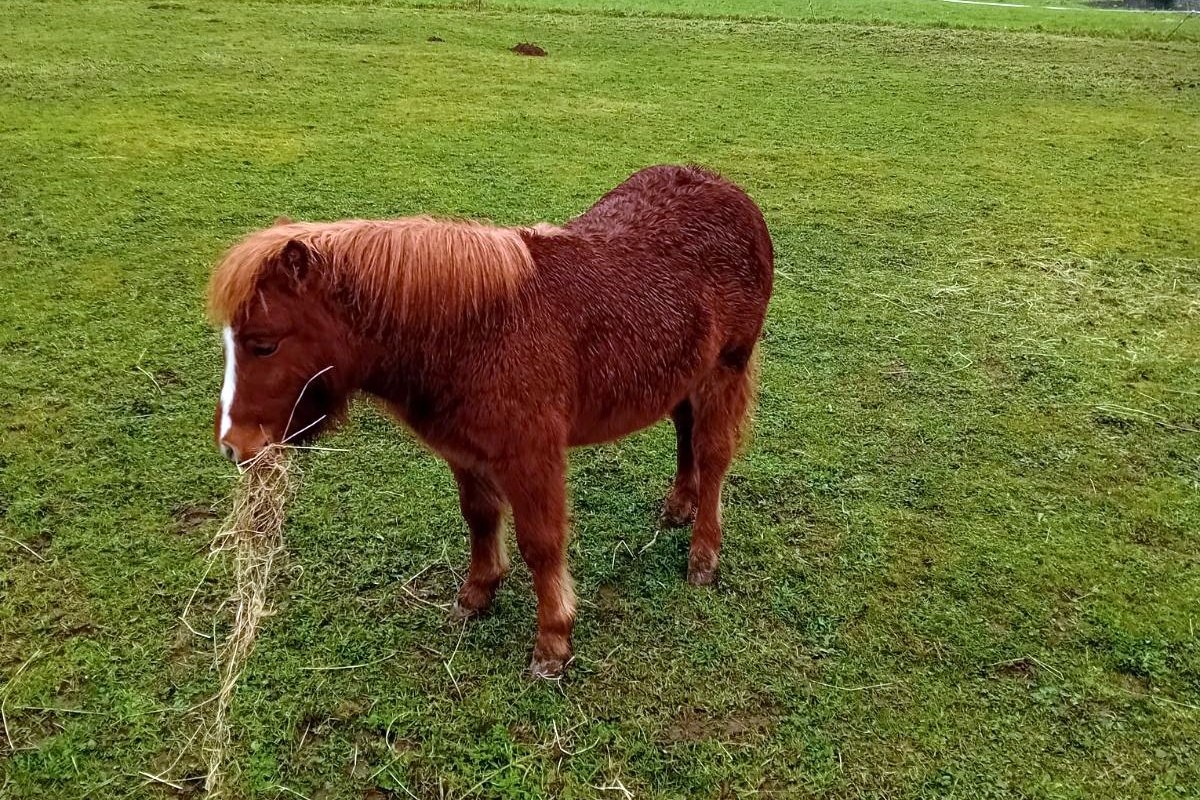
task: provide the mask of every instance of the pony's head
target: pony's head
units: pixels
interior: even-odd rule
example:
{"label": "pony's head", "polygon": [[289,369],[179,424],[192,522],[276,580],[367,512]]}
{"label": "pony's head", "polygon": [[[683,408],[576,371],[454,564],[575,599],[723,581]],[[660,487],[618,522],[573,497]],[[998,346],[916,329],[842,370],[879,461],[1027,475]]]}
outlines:
{"label": "pony's head", "polygon": [[252,234],[228,253],[213,275],[209,291],[209,314],[222,330],[225,358],[224,379],[214,423],[218,446],[227,457],[239,463],[255,457],[268,444],[309,440],[338,419],[346,408],[353,365],[348,356],[354,350],[350,331],[322,285],[319,252],[285,219],[274,227]]}
{"label": "pony's head", "polygon": [[381,221],[355,220],[327,223],[295,223],[281,218],[274,226],[251,234],[230,250],[215,271],[209,289],[209,315],[222,328],[225,345],[225,377],[215,421],[217,443],[223,452],[238,463],[253,457],[267,445],[311,438],[342,416],[350,396],[369,370],[367,345],[388,341],[388,347],[456,319],[479,316],[514,294],[535,269],[531,255],[519,231],[480,223],[418,217]]}

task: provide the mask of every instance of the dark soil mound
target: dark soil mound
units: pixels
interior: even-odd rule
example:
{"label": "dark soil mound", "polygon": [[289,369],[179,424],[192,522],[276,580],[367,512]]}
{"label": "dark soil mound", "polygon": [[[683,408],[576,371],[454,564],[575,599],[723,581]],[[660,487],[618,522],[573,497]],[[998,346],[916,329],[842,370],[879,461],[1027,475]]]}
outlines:
{"label": "dark soil mound", "polygon": [[427,42],[438,42],[436,43],[444,42],[444,39],[438,36],[433,35],[427,38]]}
{"label": "dark soil mound", "polygon": [[520,55],[527,56],[543,57],[547,55],[546,51],[541,47],[532,43],[523,42],[518,44],[511,48],[511,51]]}

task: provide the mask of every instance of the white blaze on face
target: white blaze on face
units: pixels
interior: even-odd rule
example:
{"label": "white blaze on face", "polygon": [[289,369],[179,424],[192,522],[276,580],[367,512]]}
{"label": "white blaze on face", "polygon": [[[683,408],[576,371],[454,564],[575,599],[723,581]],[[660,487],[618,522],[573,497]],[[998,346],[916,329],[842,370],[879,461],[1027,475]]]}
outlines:
{"label": "white blaze on face", "polygon": [[231,409],[234,401],[236,384],[236,356],[233,330],[229,325],[223,328],[223,335],[225,350],[225,362],[224,381],[220,396],[221,408],[220,438],[224,438],[232,426]]}

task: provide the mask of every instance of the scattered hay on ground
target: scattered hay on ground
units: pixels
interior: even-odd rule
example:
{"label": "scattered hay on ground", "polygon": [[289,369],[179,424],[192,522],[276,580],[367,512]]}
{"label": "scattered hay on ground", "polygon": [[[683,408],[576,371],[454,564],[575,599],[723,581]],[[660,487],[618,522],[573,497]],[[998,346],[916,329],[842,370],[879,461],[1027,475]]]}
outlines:
{"label": "scattered hay on ground", "polygon": [[232,561],[235,588],[227,601],[234,617],[228,635],[215,651],[221,682],[212,704],[211,717],[204,730],[202,750],[207,766],[206,788],[212,797],[221,797],[224,791],[225,762],[231,739],[228,712],[237,684],[252,650],[262,622],[270,613],[267,595],[272,582],[274,561],[283,551],[283,530],[287,505],[293,494],[298,475],[288,448],[271,446],[243,468],[242,479],[233,497],[233,508],[212,543],[212,557],[228,554]]}

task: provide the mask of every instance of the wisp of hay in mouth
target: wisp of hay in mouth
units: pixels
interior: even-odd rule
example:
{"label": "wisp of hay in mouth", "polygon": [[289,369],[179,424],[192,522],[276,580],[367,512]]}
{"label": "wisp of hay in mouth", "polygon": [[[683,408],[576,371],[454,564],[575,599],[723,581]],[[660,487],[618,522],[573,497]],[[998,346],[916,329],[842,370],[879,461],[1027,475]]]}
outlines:
{"label": "wisp of hay in mouth", "polygon": [[223,794],[224,763],[230,742],[228,712],[236,686],[251,653],[262,622],[270,613],[267,596],[273,577],[274,562],[283,550],[283,530],[287,505],[294,491],[296,474],[289,448],[271,445],[242,467],[241,480],[235,492],[231,511],[212,543],[212,557],[224,556],[232,560],[234,588],[227,602],[232,612],[232,622],[227,638],[216,649],[216,660],[220,677],[220,687],[213,701],[213,713],[204,735],[204,755],[208,766],[206,788],[210,796],[218,797]]}

